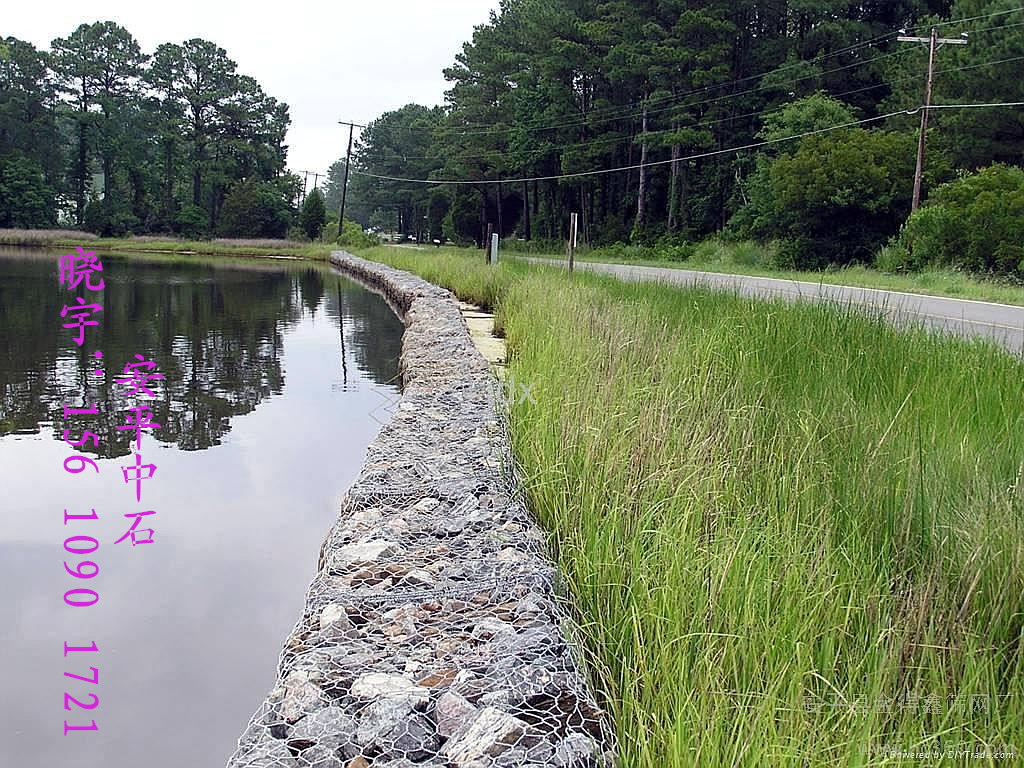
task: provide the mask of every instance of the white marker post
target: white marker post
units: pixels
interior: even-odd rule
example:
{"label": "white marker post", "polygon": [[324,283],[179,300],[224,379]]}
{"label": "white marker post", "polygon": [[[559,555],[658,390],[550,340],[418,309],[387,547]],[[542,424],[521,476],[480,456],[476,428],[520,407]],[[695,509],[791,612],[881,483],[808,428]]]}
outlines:
{"label": "white marker post", "polygon": [[497,233],[493,233],[492,236],[489,263],[493,265],[498,263],[498,250],[499,238]]}
{"label": "white marker post", "polygon": [[578,230],[578,213],[571,213],[570,220],[569,238],[568,247],[568,271],[572,274],[574,267],[574,255],[577,244]]}

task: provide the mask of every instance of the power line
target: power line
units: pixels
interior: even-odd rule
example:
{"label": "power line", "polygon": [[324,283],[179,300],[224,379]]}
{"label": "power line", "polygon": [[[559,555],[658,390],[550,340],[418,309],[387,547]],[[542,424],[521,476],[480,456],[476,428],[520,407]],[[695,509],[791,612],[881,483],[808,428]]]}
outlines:
{"label": "power line", "polygon": [[971,34],[982,34],[987,32],[1002,31],[1024,26],[1024,22],[1015,22],[1017,23],[995,25],[978,29],[970,29],[965,31]]}
{"label": "power line", "polygon": [[[372,178],[413,183],[438,184],[491,184],[497,181],[452,181],[421,179],[411,179],[370,173],[353,167],[352,173]],[[1024,102],[997,102],[991,103],[933,104],[926,108],[929,110],[995,108],[1024,106]],[[926,107],[920,106],[915,108],[899,111],[861,121],[868,122],[899,115],[913,116]],[[502,183],[512,183],[524,181],[545,180],[574,177],[582,174],[568,174],[560,176],[535,177],[524,179],[502,179]],[[603,171],[609,173],[621,170],[633,169],[672,162],[672,160],[650,162],[643,166],[637,165]],[[875,88],[905,80],[918,79],[917,77],[908,77],[898,80],[867,87],[865,88]],[[781,113],[786,107],[760,113],[750,113],[770,115]],[[319,172],[298,170],[293,173],[319,173],[322,177],[329,174],[325,171]],[[802,134],[798,136],[773,140],[767,143],[803,138]],[[718,152],[736,151],[759,145],[743,145],[744,146]],[[952,68],[944,70],[936,70],[936,74],[961,70],[966,68]],[[854,125],[854,122],[822,130],[833,130]],[[697,159],[697,156],[675,158],[678,162],[690,159]],[[1023,56],[1000,61],[1017,61],[1024,60]],[[970,68],[985,66],[980,64]],[[565,148],[555,146],[555,150]]]}
{"label": "power line", "polygon": [[935,70],[935,74],[942,74],[952,72],[967,71],[988,66],[995,66],[1000,64],[1011,63],[1020,61],[1024,61],[1024,56],[1016,56],[1003,59],[984,62],[975,64],[949,68],[939,70]]}
{"label": "power line", "polygon": [[997,103],[985,103],[963,104],[933,104],[926,108],[930,110],[943,109],[965,109],[976,108],[999,107],[1009,107],[1024,106],[1024,102],[999,102]]}
{"label": "power line", "polygon": [[[904,110],[866,119],[786,137],[718,150],[667,160],[655,161],[608,169],[544,176],[509,179],[503,179],[503,183],[516,183],[555,180],[600,175],[658,166],[680,161],[692,160],[803,138],[808,136],[877,121],[903,113]],[[352,172],[371,178],[407,183],[413,183],[435,185],[469,185],[494,184],[497,180],[443,180],[419,179],[396,177],[374,174],[355,169]]]}
{"label": "power line", "polygon": [[[648,115],[655,114],[677,108],[698,106],[730,99],[760,91],[760,87],[699,101],[682,104],[674,104],[658,109],[648,110]],[[807,79],[811,79],[897,55],[903,51],[894,51],[868,60],[822,72],[803,76],[789,81],[781,81],[777,86],[792,85]],[[544,130],[560,127],[570,127],[574,125],[608,122],[627,117],[636,116],[639,112],[596,120],[589,119],[595,113],[588,113],[587,117],[569,122],[539,127],[535,130]],[[757,115],[765,113],[761,110],[738,115],[733,115],[709,121],[680,125],[684,128],[715,124]],[[512,129],[506,128],[496,128],[492,130],[473,133],[455,132],[457,136],[509,133]],[[837,97],[880,87],[889,83],[884,82],[877,84],[847,91],[833,95]],[[495,154],[492,152],[474,156],[465,156],[461,159],[485,159]],[[402,154],[403,160],[418,159],[433,159],[433,156],[413,156]],[[675,132],[672,128],[657,132],[652,132],[648,135]],[[592,143],[588,141],[565,146],[585,146]],[[592,142],[599,143],[609,141],[605,139],[596,139]],[[891,82],[901,82],[906,78],[902,78]],[[403,127],[408,133],[412,130]],[[511,154],[506,151],[499,154]]]}
{"label": "power line", "polygon": [[[647,105],[684,98],[687,96],[732,86],[745,82],[817,62],[825,59],[871,46],[888,38],[893,37],[894,33],[887,33],[870,40],[833,51],[827,52],[806,60],[801,60],[770,70],[729,81],[696,88],[686,92],[656,97],[647,100]],[[623,115],[624,117],[638,114],[637,108],[642,106],[644,102],[632,102],[629,104],[603,108],[591,111],[588,116],[599,115],[605,113],[634,110]],[[488,123],[465,123],[462,127],[474,128],[488,126]]]}
{"label": "power line", "polygon": [[975,16],[962,19],[953,19],[943,22],[939,22],[931,24],[923,24],[908,29],[929,29],[933,27],[938,27],[949,26],[955,24],[960,24],[981,19],[991,18],[1021,11],[1024,11],[1024,6],[1014,8],[987,14],[982,14]]}
{"label": "power line", "polygon": [[[637,141],[637,135],[603,138],[582,142],[523,150],[527,154],[537,155],[551,152],[561,152],[570,148],[581,148],[606,144],[616,144]],[[679,129],[689,129],[708,126],[751,117],[767,117],[782,113],[790,104],[786,104],[768,109],[692,123],[680,124]],[[921,79],[918,75],[911,75],[828,95],[837,98],[883,87],[896,85]],[[970,70],[1024,60],[1024,55],[973,64],[934,70],[936,75]],[[461,160],[487,160],[514,156],[516,152],[495,150],[476,155],[456,155],[450,159]],[[371,162],[385,162],[391,160],[441,160],[440,156],[414,156],[395,153],[392,157],[380,156],[370,157]],[[647,133],[649,137],[657,137],[677,132],[672,129]]]}
{"label": "power line", "polygon": [[[526,125],[522,127],[530,131],[540,131],[585,124],[600,123],[639,115],[638,104],[642,109],[643,102],[634,102],[628,105],[597,110],[569,121],[544,125]],[[814,63],[829,56],[839,55],[847,50],[841,49],[835,52],[820,55],[812,59],[798,61],[780,68],[682,93],[647,100],[648,105],[670,100],[682,99],[688,96],[728,87],[790,69]],[[902,54],[902,48],[865,60],[802,76],[796,79],[781,81],[778,85],[792,85],[801,81],[821,77],[868,64]],[[713,103],[761,91],[759,86],[754,88],[694,102],[675,104],[653,110],[648,109],[648,114],[662,112],[670,109],[690,107],[708,103]],[[936,24],[919,25],[908,29],[920,29],[958,24],[1024,11],[1024,5],[1013,9]],[[465,131],[458,134],[464,136],[488,135],[494,133],[508,133],[512,128],[494,128],[475,131]],[[888,33],[865,43],[848,47],[849,51],[869,46],[881,40],[894,37],[896,33]],[[975,33],[1012,28],[1015,24],[966,31]],[[608,117],[593,117],[603,112],[622,112]]]}
{"label": "power line", "polygon": [[[820,54],[810,59],[797,61],[777,68],[730,81],[706,86],[679,94],[672,94],[647,100],[648,105],[681,98],[691,95],[732,86],[745,82],[799,67],[872,46],[880,42],[894,37],[896,33],[888,32],[874,38],[839,49]],[[906,28],[912,30],[966,23],[976,20],[986,19],[1018,12],[1024,10],[1024,5],[1016,8],[933,24],[925,24]],[[590,115],[600,114],[604,112],[619,112],[623,110],[633,110],[622,117],[640,114],[635,108],[642,107],[643,102],[634,102],[627,105],[606,108],[592,111]],[[855,66],[866,64],[889,55],[885,55],[820,73],[814,76],[820,76]],[[1006,29],[1016,25],[997,26],[979,30],[968,30],[977,33],[997,29]],[[468,123],[463,127],[484,127],[484,123]]]}
{"label": "power line", "polygon": [[[676,128],[650,131],[646,134],[648,138],[655,138],[676,133],[680,130],[709,126],[750,117],[765,117],[781,114],[791,103],[781,105],[736,115],[690,123],[683,123]],[[527,155],[609,144],[618,144],[637,141],[639,134],[601,138],[561,145],[553,144],[549,146],[523,150]],[[828,97],[836,98],[888,86],[919,79],[919,76],[907,76],[889,81],[885,81],[837,93],[827,93]],[[392,156],[379,155],[369,156],[369,160],[376,162],[383,162],[391,160],[427,160],[442,159],[435,155],[422,155],[418,156],[395,152]],[[475,155],[456,154],[454,159],[465,160],[490,159],[496,157],[508,157],[517,153],[510,150],[496,150]],[[937,71],[937,73],[953,71],[958,68]]]}
{"label": "power line", "polygon": [[[646,132],[649,140],[676,133],[681,130],[703,127],[746,118],[779,114],[790,105],[789,104],[711,120],[680,124],[677,128]],[[537,154],[611,144],[612,145],[636,142],[641,134],[630,134],[559,145],[553,143],[546,147],[519,150],[526,154]],[[495,150],[475,155],[456,154],[452,159],[463,161],[470,160],[486,160],[498,157],[503,158],[515,155],[515,150]],[[417,156],[395,153],[390,157],[378,155],[367,158],[373,162],[385,162],[389,160],[427,160],[442,159],[436,155],[425,155]],[[915,79],[907,77],[837,94],[827,94],[836,98],[852,93],[893,84],[904,80]]]}
{"label": "power line", "polygon": [[[683,99],[687,96],[733,86],[745,82],[817,62],[825,59],[871,46],[880,41],[893,37],[894,32],[885,34],[841,49],[821,54],[811,59],[797,61],[778,68],[726,82],[712,85],[678,94],[673,94],[647,100],[648,105],[673,100]],[[526,130],[542,131],[628,118],[641,114],[634,109],[641,101],[630,104],[596,110],[567,122],[544,125],[525,126]],[[1024,5],[1014,8],[965,18],[908,27],[907,30],[927,29],[966,23],[982,19],[988,19],[1024,11]],[[862,61],[780,82],[779,86],[796,84],[802,81],[865,65],[900,54],[901,49]],[[673,109],[691,107],[728,100],[760,91],[759,87],[707,99],[648,110],[648,114],[655,114]],[[1024,26],[1024,21],[1009,25],[999,25],[966,31],[975,34]],[[497,134],[511,132],[512,128],[492,128],[487,130],[456,133],[462,136]],[[844,92],[835,96],[848,95],[885,86],[885,82]],[[484,155],[465,156],[461,159],[488,159],[493,153]],[[722,118],[722,121],[744,118],[758,113],[747,114]],[[433,159],[432,157],[402,155],[403,159]],[[594,118],[605,113],[619,113],[604,119]],[[963,69],[964,68],[937,70],[936,74]],[[909,78],[900,78],[891,83],[902,82]],[[1007,59],[1002,62],[1014,61],[1019,59]],[[580,147],[590,142],[581,142]]]}
{"label": "power line", "polygon": [[[538,126],[523,125],[524,130],[537,132],[581,125],[593,125],[638,116],[642,111],[631,111],[623,114],[594,118],[592,113],[564,122]],[[818,78],[841,71],[862,66],[884,59],[900,55],[903,51],[892,51],[869,59],[779,82],[771,85],[779,87],[793,85],[805,80]],[[762,85],[744,90],[706,99],[681,103],[675,103],[655,109],[647,109],[648,115],[673,110],[721,102],[762,91]],[[456,133],[461,136],[478,136],[510,132],[512,128],[503,127],[489,130]],[[723,85],[732,85],[751,78],[744,78]],[[680,94],[672,98],[682,98],[689,94]]]}
{"label": "power line", "polygon": [[[808,74],[798,78],[773,84],[779,86],[794,85],[804,80],[813,79],[837,72],[865,65],[904,53],[901,49],[859,62],[857,62],[817,73]],[[524,150],[530,154],[539,154],[569,147],[581,147],[631,142],[636,140],[634,136],[622,136],[597,139],[566,145]],[[691,107],[724,101],[741,96],[759,92],[759,87],[698,101],[671,105],[658,109],[648,110],[648,114],[656,114],[673,109]],[[596,110],[585,117],[577,118],[569,122],[542,126],[532,129],[528,126],[527,130],[543,130],[604,122],[636,116],[640,112],[634,112],[604,119],[592,120],[592,116],[601,110]],[[916,77],[903,77],[829,95],[837,98],[917,79]],[[732,115],[714,120],[682,125],[678,128],[689,128],[720,123],[765,114],[763,110],[736,115]],[[458,155],[459,160],[485,160],[513,155],[513,151],[496,150],[475,155]],[[936,74],[958,71],[964,71],[978,67],[1018,61],[1019,57],[1011,58],[974,65],[936,70]],[[1024,26],[1024,21],[1012,24],[995,26],[965,31],[974,34],[979,34],[991,31],[999,31]],[[393,159],[379,156],[373,159],[377,162],[400,158],[404,161],[413,160],[433,160],[435,156],[422,155],[418,156],[395,153]],[[494,128],[488,131],[472,132],[456,132],[457,136],[508,134],[514,129],[508,128]],[[945,22],[946,25],[1013,13],[1024,9],[1021,7],[1010,10],[976,16],[954,22]],[[763,76],[756,75],[690,92],[696,93],[710,89],[734,84]],[[652,136],[673,133],[675,129],[666,129],[662,131],[648,133]],[[782,69],[815,62],[811,60],[797,62]],[[688,94],[679,94],[654,100],[650,103],[668,98],[681,98]],[[412,129],[400,125],[398,130],[410,133]],[[909,29],[928,28],[928,24]],[[782,70],[773,70],[764,74],[773,74]],[[820,56],[818,58],[839,53],[840,51]],[[874,41],[869,41],[859,47],[865,46]]]}
{"label": "power line", "polygon": [[[602,175],[665,165],[677,162],[700,159],[782,143],[887,119],[900,115],[914,115],[926,108],[922,105],[912,109],[902,110],[803,133],[722,149],[709,151],[676,158],[614,168],[554,175],[505,179],[501,179],[502,183],[515,183],[547,181]],[[354,168],[351,172],[365,177],[396,182],[439,186],[446,185],[486,185],[495,184],[499,180],[473,180],[423,179],[396,177],[370,173]],[[990,104],[947,105],[943,108],[974,108],[1012,106],[1024,106],[1024,103],[1012,102]]]}
{"label": "power line", "polygon": [[[791,86],[806,80],[814,79],[837,72],[869,64],[879,60],[891,58],[903,54],[903,50],[896,50],[864,61],[802,76],[798,78],[772,83],[773,87]],[[661,113],[666,111],[717,103],[735,98],[760,92],[762,87],[758,87],[697,101],[669,105],[661,108],[648,110],[648,115]],[[539,131],[578,125],[589,125],[638,116],[641,112],[632,112],[624,115],[591,120],[589,115],[569,122],[554,124],[535,128],[527,126],[526,129]],[[482,131],[474,133],[458,133],[462,136],[508,133],[513,129],[505,128],[497,128],[490,131]]]}

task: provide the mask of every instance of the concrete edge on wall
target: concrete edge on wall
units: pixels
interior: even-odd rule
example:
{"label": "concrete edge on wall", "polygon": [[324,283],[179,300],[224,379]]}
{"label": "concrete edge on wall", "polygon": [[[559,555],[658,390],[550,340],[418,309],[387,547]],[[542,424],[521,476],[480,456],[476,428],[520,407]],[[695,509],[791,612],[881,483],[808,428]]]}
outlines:
{"label": "concrete edge on wall", "polygon": [[366,464],[342,501],[339,518],[326,538],[301,618],[282,649],[276,684],[243,733],[228,768],[486,768],[609,768],[615,765],[616,743],[607,715],[599,706],[582,667],[555,569],[546,553],[545,539],[522,500],[514,476],[509,439],[502,422],[500,396],[488,366],[474,346],[452,294],[415,276],[338,251],[330,262],[385,295],[405,321],[401,360],[404,391],[392,418],[369,447]]}

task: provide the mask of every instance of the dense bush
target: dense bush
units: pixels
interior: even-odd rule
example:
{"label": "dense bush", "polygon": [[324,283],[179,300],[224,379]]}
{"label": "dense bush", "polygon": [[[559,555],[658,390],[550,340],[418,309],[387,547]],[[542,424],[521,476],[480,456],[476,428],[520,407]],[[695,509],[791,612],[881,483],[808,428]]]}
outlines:
{"label": "dense bush", "polygon": [[359,223],[346,218],[341,235],[336,238],[337,245],[347,248],[351,248],[355,249],[372,247],[379,244],[379,239],[374,235],[367,234]]}
{"label": "dense bush", "polygon": [[83,226],[88,230],[104,237],[119,237],[140,229],[139,219],[122,203],[110,198],[99,198],[93,195],[88,202],[84,211]]}
{"label": "dense bush", "polygon": [[184,237],[194,239],[208,236],[208,217],[204,209],[192,204],[184,205],[175,218],[176,231]]}
{"label": "dense bush", "polygon": [[785,138],[814,131],[828,129],[853,122],[857,118],[852,108],[840,100],[820,91],[811,95],[791,102],[776,112],[770,112],[765,116],[764,125],[757,135],[759,139],[776,143],[771,145],[769,152],[784,151],[793,144],[780,141]]}
{"label": "dense bush", "polygon": [[893,273],[915,272],[920,270],[924,265],[913,258],[911,253],[897,238],[894,239],[881,248],[875,258],[874,263],[875,268],[882,272]]}
{"label": "dense bush", "polygon": [[701,243],[696,246],[690,260],[695,265],[732,265],[744,267],[769,267],[774,264],[775,254],[775,248],[771,245],[763,245],[750,241],[732,241],[716,238],[712,238]]}
{"label": "dense bush", "polygon": [[226,237],[277,238],[284,238],[293,220],[293,213],[282,191],[272,182],[264,182],[247,180],[235,184],[227,195],[220,213],[219,234]]}
{"label": "dense bush", "polygon": [[997,164],[938,187],[931,194],[926,204],[911,216],[901,232],[899,244],[908,254],[907,267],[913,269],[927,265],[953,267],[1001,275],[1024,275],[1024,169]]}
{"label": "dense bush", "polygon": [[[871,261],[878,248],[897,231],[909,211],[913,177],[914,141],[910,134],[855,129],[804,138],[794,153],[782,155],[768,162],[751,184],[748,204],[742,214],[742,226],[734,226],[735,232],[765,240],[779,240],[779,266],[802,269],[818,269],[829,266]],[[945,168],[942,157],[933,152],[932,167]]]}
{"label": "dense bush", "polygon": [[605,259],[628,261],[664,261],[681,262],[686,261],[692,257],[695,251],[695,246],[681,237],[665,235],[656,240],[653,244],[645,245],[618,242],[587,250],[587,255],[598,260]]}

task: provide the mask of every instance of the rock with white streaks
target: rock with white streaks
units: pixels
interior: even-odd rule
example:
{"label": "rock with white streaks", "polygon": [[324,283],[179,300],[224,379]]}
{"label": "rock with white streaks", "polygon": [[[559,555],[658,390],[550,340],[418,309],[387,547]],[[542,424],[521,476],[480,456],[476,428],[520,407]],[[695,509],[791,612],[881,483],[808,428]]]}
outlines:
{"label": "rock with white streaks", "polygon": [[475,761],[480,761],[488,757],[496,757],[511,748],[527,732],[528,724],[509,714],[492,707],[487,707],[480,710],[475,718],[449,740],[441,750],[441,754],[449,759],[458,768],[466,768]]}

